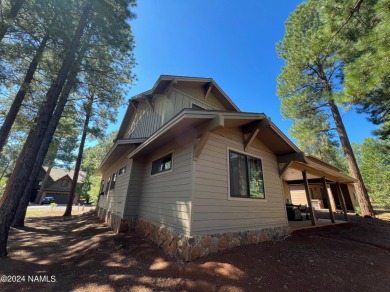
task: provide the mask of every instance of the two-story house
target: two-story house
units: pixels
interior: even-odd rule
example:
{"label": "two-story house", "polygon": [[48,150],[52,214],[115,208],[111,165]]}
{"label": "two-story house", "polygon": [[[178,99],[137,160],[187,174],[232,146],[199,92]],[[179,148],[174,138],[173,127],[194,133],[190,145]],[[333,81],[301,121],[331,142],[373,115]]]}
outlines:
{"label": "two-story house", "polygon": [[99,215],[112,225],[116,230],[128,226],[147,238],[162,246],[165,251],[184,260],[192,260],[204,255],[236,246],[285,236],[289,231],[285,202],[297,201],[315,204],[316,197],[308,191],[301,197],[303,185],[312,185],[324,183],[326,187],[322,189],[326,198],[332,198],[329,202],[330,207],[345,202],[340,196],[331,196],[330,183],[336,192],[343,186],[343,196],[350,198],[349,191],[354,180],[333,167],[301,152],[275,125],[265,114],[242,112],[212,79],[162,75],[153,88],[130,99],[128,108],[121,125],[115,143],[104,158],[97,173],[103,177],[97,210]]}

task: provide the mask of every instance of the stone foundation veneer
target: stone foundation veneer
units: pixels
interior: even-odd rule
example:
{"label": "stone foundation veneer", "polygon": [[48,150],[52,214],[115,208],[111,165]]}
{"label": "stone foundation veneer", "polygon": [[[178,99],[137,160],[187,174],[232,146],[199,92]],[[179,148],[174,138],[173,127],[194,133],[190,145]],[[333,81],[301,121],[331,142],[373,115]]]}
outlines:
{"label": "stone foundation veneer", "polygon": [[[95,211],[95,215],[105,221],[105,223],[112,227],[115,232],[123,232],[123,223],[123,219],[119,216],[105,209],[100,207],[96,207]],[[128,227],[126,223],[127,228],[125,231],[129,230],[128,229]]]}
{"label": "stone foundation veneer", "polygon": [[286,237],[289,233],[289,226],[284,226],[237,232],[221,233],[207,235],[195,236],[194,237],[180,234],[162,226],[159,227],[145,220],[135,218],[129,219],[122,219],[118,216],[102,208],[98,207],[95,212],[97,216],[104,220],[109,225],[113,228],[115,232],[123,232],[127,231],[129,227],[133,230],[140,236],[160,246],[164,251],[170,255],[185,261],[192,261],[204,256],[221,251],[227,250],[239,246],[250,244],[254,244],[266,241],[271,241],[280,240]]}
{"label": "stone foundation veneer", "polygon": [[241,245],[254,244],[266,241],[276,240],[280,240],[286,237],[289,233],[289,227],[287,226],[267,228],[258,230],[253,230],[238,232],[221,233],[191,237],[173,232],[164,227],[158,227],[151,223],[141,219],[136,219],[131,221],[134,226],[135,232],[142,237],[155,243],[163,249],[166,253],[179,258],[185,261],[192,261],[196,259],[216,252],[230,249]]}

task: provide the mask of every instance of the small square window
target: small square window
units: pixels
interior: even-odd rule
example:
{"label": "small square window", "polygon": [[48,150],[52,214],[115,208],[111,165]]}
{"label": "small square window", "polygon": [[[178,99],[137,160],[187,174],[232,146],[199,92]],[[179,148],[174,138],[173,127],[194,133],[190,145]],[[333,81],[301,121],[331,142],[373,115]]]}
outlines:
{"label": "small square window", "polygon": [[67,179],[63,179],[61,182],[61,187],[67,187],[68,185],[68,180]]}
{"label": "small square window", "polygon": [[120,175],[126,172],[126,166],[125,166],[121,168],[120,168],[118,172],[118,175]]}
{"label": "small square window", "polygon": [[152,168],[151,173],[152,175],[166,171],[171,170],[172,168],[172,153],[169,154],[152,162]]}

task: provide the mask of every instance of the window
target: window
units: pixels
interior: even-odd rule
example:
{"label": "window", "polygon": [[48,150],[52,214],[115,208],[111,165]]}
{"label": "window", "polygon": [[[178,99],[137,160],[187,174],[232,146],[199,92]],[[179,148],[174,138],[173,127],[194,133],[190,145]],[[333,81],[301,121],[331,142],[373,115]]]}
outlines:
{"label": "window", "polygon": [[125,166],[121,168],[120,168],[118,172],[118,176],[126,172],[126,166]]}
{"label": "window", "polygon": [[166,171],[171,170],[172,166],[172,153],[169,154],[152,162],[152,166],[151,175],[152,175]]}
{"label": "window", "polygon": [[117,179],[117,174],[115,171],[112,175],[111,180],[110,190],[111,190],[115,189],[116,177]]}
{"label": "window", "polygon": [[108,177],[106,188],[105,193],[106,195],[108,193],[111,179],[111,177]]}
{"label": "window", "polygon": [[192,109],[199,110],[203,110],[204,108],[198,105],[194,104],[192,104]]}
{"label": "window", "polygon": [[67,187],[68,185],[68,180],[67,179],[63,179],[61,182],[61,187]]}
{"label": "window", "polygon": [[233,151],[229,151],[229,160],[230,182],[230,196],[233,197],[243,198],[264,199],[265,197],[263,174],[262,165],[261,160],[253,157],[238,153]]}
{"label": "window", "polygon": [[100,191],[99,190],[99,195],[104,195],[104,181],[105,183],[104,178],[101,182]]}

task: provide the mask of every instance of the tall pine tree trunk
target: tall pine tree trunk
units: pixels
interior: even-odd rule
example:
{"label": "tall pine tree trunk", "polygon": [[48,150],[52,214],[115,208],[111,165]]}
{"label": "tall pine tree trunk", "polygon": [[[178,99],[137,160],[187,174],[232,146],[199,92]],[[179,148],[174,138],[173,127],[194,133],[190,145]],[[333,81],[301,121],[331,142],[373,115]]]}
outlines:
{"label": "tall pine tree trunk", "polygon": [[50,175],[51,171],[54,166],[54,162],[55,160],[53,157],[53,160],[49,162],[48,168],[42,181],[40,187],[38,194],[35,201],[36,204],[40,204],[41,200],[44,190],[45,189],[47,184],[50,177]]}
{"label": "tall pine tree trunk", "polygon": [[9,12],[4,15],[4,21],[0,23],[0,42],[1,42],[7,32],[7,31],[9,27],[17,16],[21,8],[26,1],[27,0],[13,0],[15,1],[10,1],[11,3],[11,8]]}
{"label": "tall pine tree trunk", "polygon": [[329,103],[331,110],[336,126],[337,131],[340,139],[345,156],[347,160],[348,166],[353,178],[357,180],[355,187],[356,192],[359,203],[361,209],[362,215],[365,215],[374,217],[375,215],[373,208],[369,199],[368,193],[363,180],[352,148],[344,125],[338,108],[334,101],[330,99]]}
{"label": "tall pine tree trunk", "polygon": [[[46,101],[44,109],[38,119],[37,125],[32,134],[28,136],[13,172],[8,182],[5,190],[0,202],[0,256],[7,256],[7,245],[9,230],[14,218],[16,210],[22,197],[35,163],[41,145],[46,133],[56,105],[59,96],[62,90],[71,66],[75,59],[76,52],[80,44],[81,38],[88,23],[89,16],[91,12],[92,4],[88,1],[85,7],[84,7],[76,30],[74,34],[70,45],[66,52],[60,69],[55,80],[51,85],[46,95]],[[52,137],[49,137],[50,142]]]}
{"label": "tall pine tree trunk", "polygon": [[[14,218],[13,227],[24,227],[24,223],[25,217],[31,194],[33,190],[41,168],[50,145],[51,141],[56,129],[69,96],[75,85],[78,72],[79,72],[82,59],[85,53],[87,46],[87,42],[81,51],[77,60],[69,73],[67,82],[66,82],[51,120],[44,139],[43,140],[36,159],[33,170],[30,176],[29,181],[24,191]],[[54,164],[54,158],[49,168],[45,175],[45,178],[49,176],[51,169]],[[44,189],[43,184],[41,187],[39,196],[41,197]]]}
{"label": "tall pine tree trunk", "polygon": [[[26,186],[21,199],[15,215],[12,227],[17,227],[19,228],[24,227],[24,223],[27,210],[31,197],[33,191],[34,191],[37,179],[38,176],[42,166],[42,162],[41,164],[39,164],[40,160],[37,159],[36,163],[35,163],[29,180]],[[48,172],[49,173],[54,164],[54,159],[53,159],[49,167]],[[42,152],[43,151],[43,147],[41,147],[40,152],[42,148]],[[40,189],[44,190],[42,189],[43,184]],[[41,154],[39,152],[38,156]],[[45,177],[46,179],[46,175],[45,173]]]}
{"label": "tall pine tree trunk", "polygon": [[90,97],[89,98],[88,103],[86,106],[86,117],[84,122],[83,131],[80,144],[79,146],[79,150],[77,159],[73,178],[70,193],[68,200],[67,205],[65,212],[63,216],[71,216],[73,202],[77,185],[77,182],[81,165],[83,154],[86,137],[86,136],[88,132],[88,127],[91,115],[92,115],[92,110],[94,97],[92,96]]}
{"label": "tall pine tree trunk", "polygon": [[359,168],[352,148],[341,116],[338,108],[335,102],[332,97],[332,88],[328,79],[324,71],[321,63],[317,63],[318,67],[317,75],[322,79],[324,88],[329,95],[328,103],[334,120],[340,141],[341,142],[344,154],[347,160],[348,166],[353,178],[357,179],[356,188],[355,188],[362,214],[366,216],[376,217],[374,212],[362,177]]}
{"label": "tall pine tree trunk", "polygon": [[28,68],[24,78],[23,82],[18,91],[14,99],[7,115],[0,130],[0,153],[1,153],[6,142],[8,138],[10,131],[18,113],[24,99],[27,93],[27,92],[42,56],[49,38],[49,34],[47,32],[41,42]]}

